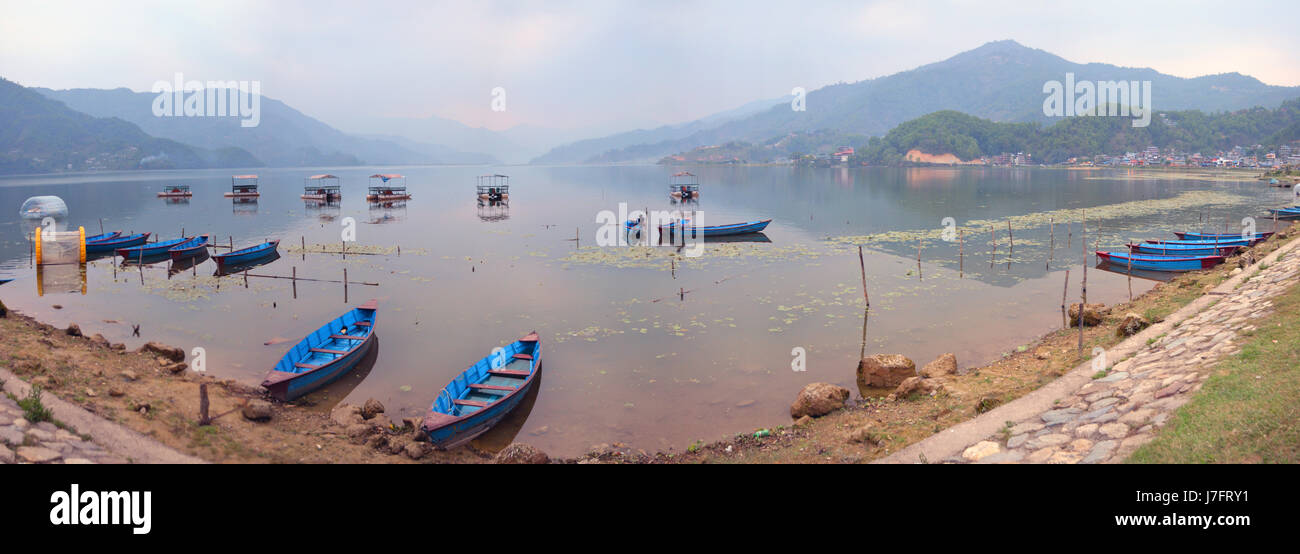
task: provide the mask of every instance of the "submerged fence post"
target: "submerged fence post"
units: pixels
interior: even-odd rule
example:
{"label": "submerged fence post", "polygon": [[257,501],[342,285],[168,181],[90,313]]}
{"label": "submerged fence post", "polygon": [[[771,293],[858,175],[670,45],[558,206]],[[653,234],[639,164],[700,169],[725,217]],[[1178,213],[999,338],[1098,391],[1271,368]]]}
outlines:
{"label": "submerged fence post", "polygon": [[348,283],[347,268],[343,268],[344,299],[345,305],[348,301]]}
{"label": "submerged fence post", "polygon": [[858,245],[858,250],[860,265],[864,299],[865,304],[868,309],[870,304],[865,276],[865,266],[862,248],[861,245]]}
{"label": "submerged fence post", "polygon": [[1078,316],[1079,335],[1078,336],[1078,355],[1082,356],[1083,349],[1084,327],[1084,314],[1086,306],[1087,282],[1087,268],[1088,264],[1086,240],[1086,210],[1082,212],[1081,229],[1081,245],[1083,253],[1083,272],[1081,290],[1081,303]]}
{"label": "submerged fence post", "polygon": [[959,278],[964,278],[964,229],[959,232]]}
{"label": "submerged fence post", "polygon": [[1066,305],[1068,289],[1069,276],[1070,270],[1067,268],[1065,275],[1065,280],[1063,290],[1061,305],[1061,312],[1063,323],[1063,329],[1068,329],[1068,319]]}

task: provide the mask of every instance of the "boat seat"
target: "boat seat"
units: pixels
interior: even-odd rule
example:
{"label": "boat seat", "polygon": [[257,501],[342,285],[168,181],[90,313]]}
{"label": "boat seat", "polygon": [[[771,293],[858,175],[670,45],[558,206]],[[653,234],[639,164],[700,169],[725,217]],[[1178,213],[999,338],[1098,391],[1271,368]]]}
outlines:
{"label": "boat seat", "polygon": [[467,406],[471,406],[481,408],[487,407],[491,403],[471,400],[464,400],[458,399],[453,401],[457,405]]}
{"label": "boat seat", "polygon": [[359,326],[368,327],[372,325],[371,322],[367,321],[358,321],[353,324],[354,325]]}
{"label": "boat seat", "polygon": [[318,369],[322,366],[302,363],[296,363],[293,365],[297,368],[312,369]]}
{"label": "boat seat", "polygon": [[532,360],[533,358],[532,356],[528,354],[518,353],[513,355],[513,358],[517,359],[528,360]]}
{"label": "boat seat", "polygon": [[472,389],[483,390],[506,391],[516,391],[518,387],[481,384],[471,384],[468,386]]}
{"label": "boat seat", "polygon": [[514,370],[499,369],[497,370],[491,370],[487,373],[491,375],[514,377],[526,377],[530,375],[530,372],[526,371]]}
{"label": "boat seat", "polygon": [[330,354],[343,355],[348,353],[348,351],[340,350],[336,350],[320,348],[309,348],[309,351],[315,353],[321,353]]}
{"label": "boat seat", "polygon": [[335,339],[358,340],[364,340],[367,338],[363,336],[342,335],[340,334],[330,335],[330,338]]}

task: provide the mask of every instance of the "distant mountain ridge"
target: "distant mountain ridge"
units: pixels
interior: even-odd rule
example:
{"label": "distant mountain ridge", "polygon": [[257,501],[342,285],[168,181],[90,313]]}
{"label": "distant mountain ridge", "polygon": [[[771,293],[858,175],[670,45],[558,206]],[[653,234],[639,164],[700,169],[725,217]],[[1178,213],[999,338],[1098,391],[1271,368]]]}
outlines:
{"label": "distant mountain ridge", "polygon": [[0,173],[38,173],[56,171],[114,170],[148,168],[256,167],[264,164],[246,150],[230,147],[206,149],[148,135],[136,125],[120,119],[95,117],[75,110],[34,90],[0,77]]}
{"label": "distant mountain ridge", "polygon": [[58,90],[35,88],[41,94],[64,103],[73,109],[98,117],[116,117],[135,124],[148,134],[208,149],[239,148],[252,152],[267,165],[280,167],[376,164],[494,163],[496,159],[489,155],[463,152],[444,146],[379,138],[366,138],[346,134],[277,100],[262,95],[260,121],[257,127],[241,127],[239,117],[158,117],[153,114],[152,103],[157,94],[126,89],[80,89]]}
{"label": "distant mountain ridge", "polygon": [[[1154,111],[1171,110],[1229,111],[1255,107],[1273,108],[1300,94],[1300,87],[1269,86],[1251,77],[1233,73],[1184,78],[1163,74],[1149,68],[1129,68],[1099,63],[1075,63],[1039,49],[1028,48],[1010,39],[988,43],[945,60],[888,76],[851,83],[831,85],[808,92],[805,111],[795,112],[787,105],[777,105],[749,116],[702,129],[684,136],[663,136],[631,143],[627,133],[586,141],[578,154],[586,154],[604,147],[604,151],[581,160],[595,162],[640,161],[654,159],[699,147],[737,141],[761,142],[789,134],[825,130],[880,136],[899,124],[937,111],[952,110],[1000,122],[1052,122],[1042,112],[1044,82],[1064,80],[1066,73],[1073,73],[1077,81],[1151,81]],[[538,160],[558,158],[574,145],[565,145]]]}

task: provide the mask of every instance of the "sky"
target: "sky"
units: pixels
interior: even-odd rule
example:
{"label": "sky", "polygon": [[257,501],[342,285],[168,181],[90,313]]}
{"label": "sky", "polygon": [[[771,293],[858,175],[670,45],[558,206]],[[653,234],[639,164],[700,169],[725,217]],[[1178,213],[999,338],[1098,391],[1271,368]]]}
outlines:
{"label": "sky", "polygon": [[[613,131],[688,121],[757,100],[782,97],[798,86],[807,89],[883,76],[941,60],[991,41],[1009,39],[1076,61],[1144,67],[1183,77],[1236,71],[1275,85],[1300,85],[1300,1],[1158,2],[1094,0],[1071,3],[993,0],[769,1],[457,1],[161,1],[85,2],[0,0],[0,75],[23,85],[56,88],[129,88],[143,92],[180,72],[189,80],[260,80],[263,94],[346,131],[375,118],[440,116],[496,130],[522,125],[571,130]],[[505,111],[493,111],[493,88],[504,88]]]}

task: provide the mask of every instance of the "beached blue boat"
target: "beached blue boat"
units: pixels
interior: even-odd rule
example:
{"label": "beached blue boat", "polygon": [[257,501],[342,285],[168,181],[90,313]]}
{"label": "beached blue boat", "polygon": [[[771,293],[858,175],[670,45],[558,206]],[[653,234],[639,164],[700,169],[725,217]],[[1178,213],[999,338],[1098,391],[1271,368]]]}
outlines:
{"label": "beached blue boat", "polygon": [[269,256],[275,253],[278,246],[279,240],[273,240],[255,246],[233,251],[225,254],[215,254],[211,257],[216,261],[219,270],[223,267],[247,264]]}
{"label": "beached blue boat", "polygon": [[142,258],[149,258],[166,254],[171,248],[189,241],[192,237],[182,237],[184,238],[174,239],[136,246],[117,248],[114,252],[126,260],[134,260]]}
{"label": "beached blue boat", "polygon": [[173,261],[176,261],[191,257],[196,256],[206,250],[209,242],[209,235],[205,234],[191,238],[183,243],[175,245],[167,251]]}
{"label": "beached blue boat", "polygon": [[90,236],[86,237],[85,241],[88,245],[92,243],[100,242],[118,237],[121,235],[121,231],[114,231]]}
{"label": "beached blue boat", "polygon": [[278,400],[289,401],[300,397],[336,380],[355,368],[373,347],[375,339],[374,327],[376,322],[378,302],[373,299],[326,324],[308,336],[288,351],[266,377],[262,384]]}
{"label": "beached blue boat", "polygon": [[150,235],[150,233],[139,233],[141,234],[121,235],[92,243],[86,242],[86,253],[103,253],[116,251],[118,248],[135,246],[145,243]]}
{"label": "beached blue boat", "polygon": [[1191,256],[1227,256],[1232,254],[1243,246],[1239,245],[1220,246],[1208,245],[1198,245],[1155,243],[1146,243],[1142,244],[1126,244],[1132,253],[1139,254],[1186,257]]}
{"label": "beached blue boat", "polygon": [[680,233],[686,237],[704,237],[736,235],[761,232],[771,223],[771,219],[726,225],[708,226],[697,226],[691,225],[688,219],[659,226],[662,234],[673,234]]}
{"label": "beached blue boat", "polygon": [[1300,218],[1300,208],[1292,207],[1290,208],[1272,209],[1268,210],[1270,214],[1275,214],[1278,219],[1286,220],[1287,219],[1295,219]]}
{"label": "beached blue boat", "polygon": [[1188,245],[1197,247],[1234,246],[1240,246],[1247,247],[1252,246],[1264,239],[1244,239],[1238,237],[1234,238],[1197,239],[1193,240],[1171,240],[1149,239],[1144,242],[1154,244],[1181,245]]}
{"label": "beached blue boat", "polygon": [[[1174,234],[1181,240],[1204,240],[1225,239],[1238,239],[1243,238],[1243,233],[1207,233],[1185,232],[1175,232]],[[1244,238],[1253,240],[1254,239],[1266,240],[1274,234],[1273,232],[1265,232],[1246,235]]]}
{"label": "beached blue boat", "polygon": [[1096,255],[1101,259],[1116,267],[1123,268],[1130,267],[1130,262],[1133,269],[1160,271],[1194,271],[1211,268],[1225,260],[1223,256],[1170,256],[1135,254],[1120,252],[1107,252],[1097,251]]}
{"label": "beached blue boat", "polygon": [[535,331],[528,335],[485,357],[451,381],[440,393],[425,418],[420,430],[428,435],[432,444],[441,449],[448,449],[464,444],[490,429],[519,405],[533,384],[542,367],[542,355],[540,339]]}

